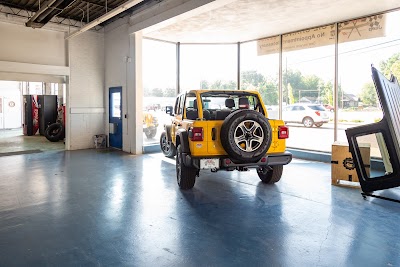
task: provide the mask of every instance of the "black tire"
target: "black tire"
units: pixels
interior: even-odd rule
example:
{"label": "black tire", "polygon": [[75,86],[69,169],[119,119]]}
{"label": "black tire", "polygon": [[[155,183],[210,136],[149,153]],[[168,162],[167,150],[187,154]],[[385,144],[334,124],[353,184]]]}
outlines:
{"label": "black tire", "polygon": [[164,132],[161,134],[160,141],[160,146],[162,151],[165,156],[169,158],[173,158],[176,154],[176,149],[174,144],[170,141],[169,142],[167,136],[166,132]]}
{"label": "black tire", "polygon": [[314,122],[312,118],[310,117],[305,117],[302,122],[305,127],[309,128],[313,126],[314,124]]}
{"label": "black tire", "polygon": [[272,184],[273,184],[279,181],[281,178],[283,171],[283,166],[281,165],[274,165],[276,166],[271,166],[272,170],[271,170],[266,167],[261,168],[257,169],[257,173],[259,177],[263,183]]}
{"label": "black tire", "polygon": [[267,118],[259,112],[252,110],[239,110],[232,113],[228,116],[226,118],[222,125],[220,136],[222,146],[231,158],[235,161],[248,163],[249,162],[256,162],[264,156],[268,150],[271,144],[272,136],[271,137],[272,130],[269,122]]}
{"label": "black tire", "polygon": [[181,145],[178,145],[177,150],[176,162],[176,166],[177,182],[180,188],[184,190],[193,188],[195,183],[197,173],[197,169],[185,166],[183,162],[182,155]]}
{"label": "black tire", "polygon": [[62,139],[64,138],[64,129],[61,123],[53,123],[47,127],[44,134],[47,139],[52,142],[57,142]]}
{"label": "black tire", "polygon": [[317,127],[320,127],[324,124],[322,123],[315,123],[313,124]]}

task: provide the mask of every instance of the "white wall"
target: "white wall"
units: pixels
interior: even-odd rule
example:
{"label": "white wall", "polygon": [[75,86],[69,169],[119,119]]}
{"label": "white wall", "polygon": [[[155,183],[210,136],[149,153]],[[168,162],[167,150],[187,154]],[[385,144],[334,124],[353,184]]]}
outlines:
{"label": "white wall", "polygon": [[[123,25],[115,24],[107,27],[105,35],[105,62],[106,60],[105,69],[105,95],[107,111],[109,106],[109,88],[121,86],[122,88],[122,98],[123,140],[123,151],[130,151],[130,146],[128,136],[128,119],[123,115],[127,113],[127,65],[127,58],[129,55],[129,38],[128,31],[129,25],[121,21]],[[106,131],[109,120],[108,116],[106,119]]]}
{"label": "white wall", "polygon": [[[105,30],[105,58],[106,62],[105,66],[106,88],[105,92],[106,104],[108,110],[108,97],[109,87],[122,86],[122,98],[123,138],[123,151],[136,154],[142,153],[142,133],[143,129],[142,122],[142,100],[143,102],[141,83],[141,76],[135,66],[137,62],[141,62],[141,58],[137,59],[135,52],[141,53],[141,48],[139,44],[139,48],[137,42],[141,42],[141,35],[139,40],[128,33],[129,29],[128,19],[121,19],[107,26]],[[106,118],[106,129],[108,135],[108,118]]]}
{"label": "white wall", "polygon": [[0,79],[9,80],[24,80],[50,82],[62,82],[67,78],[67,100],[66,149],[81,149],[94,148],[93,135],[105,133],[105,121],[104,76],[105,72],[104,63],[104,32],[86,32],[68,41],[64,39],[66,34],[63,30],[57,31],[41,29],[33,29],[20,25],[0,22]]}
{"label": "white wall", "polygon": [[67,95],[67,124],[66,128],[67,139],[66,148],[72,150],[90,148],[94,148],[93,136],[97,134],[105,134],[105,129],[104,125],[105,119],[104,78],[105,69],[104,60],[104,33],[86,32],[69,40],[70,72],[69,89]]}
{"label": "white wall", "polygon": [[0,32],[1,36],[0,47],[0,80],[28,81],[34,81],[61,82],[65,82],[65,76],[69,74],[66,40],[64,40],[65,32],[61,31],[28,28],[22,25],[0,22]]}
{"label": "white wall", "polygon": [[19,128],[22,126],[22,116],[21,107],[22,109],[21,100],[21,95],[20,84],[19,82],[5,81],[0,81],[0,129]]}
{"label": "white wall", "polygon": [[106,72],[105,79],[106,77],[106,88],[120,86],[126,87],[127,80],[126,79],[127,64],[126,59],[129,55],[129,36],[128,31],[129,25],[125,23],[126,24],[118,25],[109,29],[107,25],[105,36],[105,56],[106,64],[105,68]]}
{"label": "white wall", "polygon": [[64,39],[65,34],[66,33],[41,29],[34,29],[18,25],[0,22],[0,31],[1,35],[0,48],[0,61],[6,61],[39,64],[61,66],[67,66],[67,60],[66,45]]}

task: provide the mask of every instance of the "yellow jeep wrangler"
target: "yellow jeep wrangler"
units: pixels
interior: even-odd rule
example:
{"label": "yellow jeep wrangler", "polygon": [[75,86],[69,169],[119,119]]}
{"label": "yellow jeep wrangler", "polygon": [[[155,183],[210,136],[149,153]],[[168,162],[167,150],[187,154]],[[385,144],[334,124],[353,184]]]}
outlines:
{"label": "yellow jeep wrangler", "polygon": [[291,162],[292,154],[286,151],[285,139],[288,138],[288,129],[282,120],[268,119],[268,115],[258,91],[227,90],[192,90],[179,95],[176,100],[174,109],[172,106],[166,108],[166,113],[173,116],[171,125],[165,125],[160,138],[161,149],[165,156],[170,157],[176,156],[176,170],[178,186],[182,189],[192,189],[201,170],[208,169],[214,172],[221,170],[233,171],[231,170],[246,171],[250,168],[256,168],[259,178],[265,183],[274,183],[280,180],[283,170],[283,166]]}

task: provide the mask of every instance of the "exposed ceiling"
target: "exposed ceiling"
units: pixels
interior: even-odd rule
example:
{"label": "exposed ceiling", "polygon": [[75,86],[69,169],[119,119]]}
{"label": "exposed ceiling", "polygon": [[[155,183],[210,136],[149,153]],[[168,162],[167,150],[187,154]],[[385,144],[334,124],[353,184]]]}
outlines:
{"label": "exposed ceiling", "polygon": [[352,0],[236,0],[226,5],[182,20],[174,19],[174,23],[151,32],[144,33],[146,37],[174,42],[191,43],[205,43],[238,42],[252,40],[305,29],[369,15],[384,11],[400,8],[400,0],[364,0],[362,1]]}
{"label": "exposed ceiling", "polygon": [[[0,4],[8,8],[7,10],[0,7],[0,12],[7,13],[7,12],[15,16],[26,17],[26,26],[36,28],[40,28],[54,18],[58,18],[54,21],[56,23],[80,27],[85,23],[89,23],[97,19],[108,12],[129,1],[127,0],[45,0],[0,0]],[[103,25],[121,17],[128,15],[137,10],[149,7],[163,0],[144,0],[130,9],[107,21]]]}

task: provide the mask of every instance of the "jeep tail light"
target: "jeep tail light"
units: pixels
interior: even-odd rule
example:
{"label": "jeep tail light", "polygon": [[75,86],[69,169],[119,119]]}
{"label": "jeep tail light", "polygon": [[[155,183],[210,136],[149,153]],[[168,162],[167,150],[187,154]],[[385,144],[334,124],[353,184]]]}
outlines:
{"label": "jeep tail light", "polygon": [[315,111],[316,115],[319,116],[321,115],[319,111]]}
{"label": "jeep tail light", "polygon": [[285,139],[289,138],[289,128],[285,126],[279,126],[278,129],[278,138],[281,139]]}
{"label": "jeep tail light", "polygon": [[193,127],[189,132],[189,138],[193,141],[203,141],[203,128],[201,127]]}

